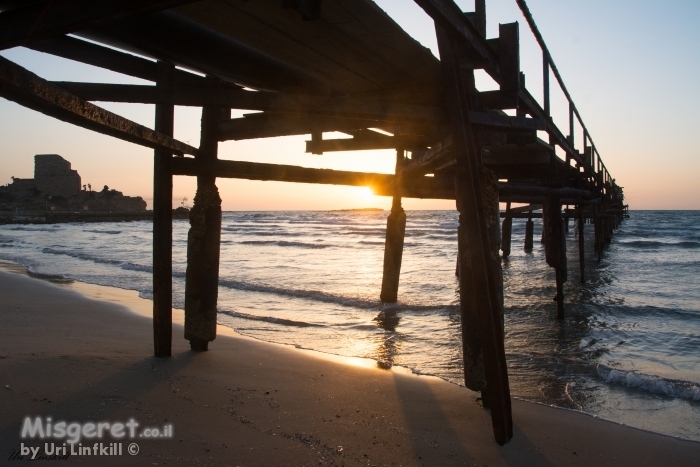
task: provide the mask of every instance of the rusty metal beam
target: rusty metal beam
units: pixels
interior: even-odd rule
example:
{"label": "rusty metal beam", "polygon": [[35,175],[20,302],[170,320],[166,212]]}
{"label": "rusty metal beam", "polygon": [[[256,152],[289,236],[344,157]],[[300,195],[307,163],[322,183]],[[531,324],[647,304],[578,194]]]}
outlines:
{"label": "rusty metal beam", "polygon": [[175,154],[196,154],[198,150],[188,145],[117,115],[83,100],[41,78],[7,59],[0,57],[0,96],[24,106],[66,122],[137,144],[155,149],[162,149]]}

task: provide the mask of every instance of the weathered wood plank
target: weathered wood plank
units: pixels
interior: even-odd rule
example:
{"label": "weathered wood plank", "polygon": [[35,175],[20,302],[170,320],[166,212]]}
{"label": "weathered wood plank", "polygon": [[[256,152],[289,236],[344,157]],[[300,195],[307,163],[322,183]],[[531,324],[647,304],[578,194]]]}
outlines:
{"label": "weathered wood plank", "polygon": [[33,41],[59,36],[99,25],[181,5],[195,1],[194,0],[52,0],[0,13],[0,50],[27,44]]}
{"label": "weathered wood plank", "polygon": [[207,75],[234,82],[254,89],[325,96],[339,93],[338,89],[326,81],[310,74],[306,71],[286,63],[206,26],[170,10],[166,10],[130,19],[118,24],[108,24],[104,26],[79,32],[78,35],[105,44],[169,62]]}
{"label": "weathered wood plank", "polygon": [[477,28],[471,23],[457,5],[451,0],[414,0],[418,5],[425,10],[428,15],[434,20],[436,24],[445,29],[450,36],[455,37],[461,37],[479,56],[483,61],[485,70],[496,82],[500,83],[500,60],[498,56],[488,44]]}
{"label": "weathered wood plank", "polygon": [[[457,207],[460,213],[459,229],[460,247],[460,290],[480,291],[470,298],[460,294],[462,306],[468,305],[464,301],[469,298],[477,311],[482,352],[495,441],[502,446],[513,437],[511,404],[507,368],[505,357],[502,309],[502,284],[498,283],[493,259],[484,198],[487,194],[482,192],[480,157],[475,146],[471,127],[469,97],[473,90],[473,72],[469,83],[462,75],[459,64],[460,48],[467,44],[479,52],[479,34],[452,1],[416,0],[435,20],[445,87],[445,96],[451,120],[456,162],[456,189]],[[460,37],[453,32],[460,33],[462,41],[454,42],[449,33],[442,29],[446,24],[453,31],[452,37]]]}
{"label": "weathered wood plank", "polygon": [[280,0],[258,0],[254,2],[219,2],[215,4],[189,5],[176,10],[212,28],[279,59],[309,71],[317,76],[330,81],[346,92],[353,93],[392,88],[407,85],[439,83],[439,63],[432,54],[410,37],[370,0],[355,0],[351,2],[324,0],[319,20],[303,21],[296,12],[283,9]]}
{"label": "weathered wood plank", "polygon": [[529,204],[529,205],[510,208],[510,214],[528,213],[528,212],[540,210],[543,208],[542,204]]}
{"label": "weathered wood plank", "polygon": [[394,183],[394,195],[392,201],[392,205],[391,212],[387,219],[382,281],[380,296],[381,303],[393,303],[397,301],[404,243],[406,223],[406,214],[401,205],[401,199],[402,169],[405,157],[403,149],[397,149]]}
{"label": "weathered wood plank", "polygon": [[349,133],[358,130],[374,127],[378,122],[374,120],[367,120],[347,118],[341,118],[300,113],[274,113],[264,112],[245,115],[244,118],[236,118],[220,123],[219,141],[236,140],[242,140],[295,135],[307,135],[320,132],[332,132],[336,131]]}
{"label": "weathered wood plank", "polygon": [[[185,295],[185,317],[184,334],[193,351],[208,351],[208,343],[216,338],[218,289],[222,215],[221,200],[216,183],[216,177],[210,173],[199,173],[197,177],[197,189],[190,215],[190,228],[188,232]],[[205,107],[202,109],[200,151],[195,160],[201,164],[215,163],[218,155],[218,122],[227,114],[230,118],[230,111],[216,107]],[[218,86],[218,79],[210,78],[209,83],[213,86]]]}
{"label": "weathered wood plank", "polygon": [[[445,123],[447,117],[443,108],[422,106],[351,97],[325,97],[239,90],[223,87],[215,89],[192,87],[173,87],[163,99],[175,105],[194,106],[219,105],[238,109],[286,112],[301,112],[338,117],[372,119],[379,121],[424,123],[435,124]],[[153,86],[63,82],[54,83],[81,96],[86,100],[97,101],[146,103],[156,103],[162,101]],[[532,119],[521,119],[512,123],[507,117],[490,115],[482,119],[491,124],[508,127],[521,125],[538,128],[543,124]]]}
{"label": "weathered wood plank", "polygon": [[[172,152],[157,148],[154,152],[153,220],[153,313],[154,353],[156,357],[171,357],[172,327],[172,200],[173,190],[172,167]],[[170,104],[157,104],[155,111],[155,130],[172,138],[174,130],[174,106]],[[157,88],[167,88],[171,86],[175,69],[172,65],[161,62],[157,64],[158,71]]]}
{"label": "weathered wood plank", "polygon": [[[82,40],[68,36],[33,42],[24,46],[30,49],[113,71],[119,73],[155,82],[157,78],[157,67],[156,62]],[[173,76],[173,84],[181,86],[204,86],[202,77],[180,70],[176,69]],[[168,88],[173,87],[169,84]]]}
{"label": "weathered wood plank", "polygon": [[[306,141],[306,153],[321,154],[325,152],[391,149],[408,148],[406,149],[425,147],[429,142],[424,138],[412,136],[389,136],[367,130],[360,130],[362,136],[351,138],[326,139]],[[373,136],[369,133],[375,133]]]}
{"label": "weathered wood plank", "polygon": [[117,115],[83,100],[68,92],[46,81],[25,69],[0,56],[0,96],[24,106],[66,122],[137,144],[155,149],[162,149],[177,154],[196,154],[198,150],[188,145]]}

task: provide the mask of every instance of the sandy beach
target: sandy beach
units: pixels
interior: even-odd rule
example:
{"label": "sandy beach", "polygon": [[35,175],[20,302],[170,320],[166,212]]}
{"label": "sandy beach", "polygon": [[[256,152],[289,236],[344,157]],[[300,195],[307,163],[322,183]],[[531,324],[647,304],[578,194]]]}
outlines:
{"label": "sandy beach", "polygon": [[[139,298],[135,292],[74,282],[54,283],[27,276],[25,269],[5,262],[0,273],[0,369],[2,465],[15,465],[29,458],[9,460],[22,442],[36,447],[44,444],[38,440],[20,440],[20,427],[25,416],[52,416],[55,421],[124,421],[133,418],[143,427],[173,425],[173,438],[124,440],[122,456],[70,456],[67,464],[96,465],[314,466],[318,465],[423,466],[482,465],[495,466],[621,466],[700,466],[700,444],[629,428],[581,414],[515,400],[513,404],[515,430],[512,442],[501,448],[493,440],[488,413],[476,401],[478,394],[433,377],[411,375],[403,369],[380,370],[371,361],[335,357],[243,337],[223,326],[208,352],[192,353],[182,335],[182,312],[175,310],[172,359],[152,358],[151,302]],[[139,454],[129,455],[125,449],[133,440],[139,444]]]}

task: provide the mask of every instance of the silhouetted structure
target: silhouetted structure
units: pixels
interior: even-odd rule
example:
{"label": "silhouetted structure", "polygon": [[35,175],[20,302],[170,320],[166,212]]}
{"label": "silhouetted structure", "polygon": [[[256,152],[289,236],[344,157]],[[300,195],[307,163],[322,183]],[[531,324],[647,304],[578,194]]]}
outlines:
{"label": "silhouetted structure", "polygon": [[[512,436],[510,398],[504,348],[502,275],[498,251],[501,239],[499,202],[525,203],[502,214],[506,219],[544,217],[547,262],[557,270],[557,300],[560,316],[564,317],[563,283],[567,277],[562,215],[595,222],[596,249],[600,253],[626,212],[622,190],[606,169],[524,1],[516,0],[543,53],[544,100],[541,106],[528,91],[520,67],[519,23],[499,24],[499,37],[486,39],[486,0],[477,0],[475,12],[463,13],[452,0],[414,0],[434,20],[441,61],[401,30],[397,24],[370,0],[259,0],[248,2],[209,0],[93,1],[89,9],[78,8],[79,3],[57,0],[50,2],[1,2],[7,10],[0,14],[0,48],[22,46],[155,82],[156,86],[49,82],[0,57],[0,95],[62,120],[155,149],[154,211],[154,339],[156,356],[170,356],[171,337],[171,212],[173,174],[198,177],[188,242],[185,333],[194,350],[205,350],[215,334],[221,203],[215,181],[217,177],[365,186],[394,200],[388,221],[382,298],[397,299],[405,223],[401,197],[455,199],[460,221],[458,236],[460,291],[466,384],[488,396],[496,441],[504,445]],[[318,154],[334,151],[394,148],[397,152],[396,175],[323,170],[272,164],[218,160],[218,141],[308,134],[307,152]],[[173,139],[173,105],[203,106],[201,144],[198,149]],[[157,104],[154,131],[93,105],[88,100]],[[569,103],[569,128],[566,137],[550,118],[550,74],[554,76]],[[484,69],[501,89],[478,93],[474,83],[474,69]],[[65,35],[70,32],[97,42],[157,59],[157,63]],[[231,108],[261,111],[231,120]],[[323,132],[347,132],[349,139],[324,139]],[[206,78],[176,69],[175,65],[198,71]],[[532,229],[529,223],[526,247],[532,247]],[[538,138],[538,130],[548,133],[548,141]],[[575,206],[574,212],[561,212],[564,205]],[[580,139],[574,135],[577,122],[581,130]],[[559,159],[556,147],[566,156]]]}
{"label": "silhouetted structure", "polygon": [[13,178],[12,183],[6,186],[0,187],[0,193],[3,197],[0,201],[0,211],[4,210],[9,212],[19,209],[39,214],[45,211],[53,213],[62,212],[101,213],[145,213],[147,204],[141,197],[124,196],[123,193],[105,186],[101,191],[97,192],[86,189],[81,190],[81,178],[77,171],[71,169],[71,163],[59,155],[52,154],[35,155],[34,179]]}

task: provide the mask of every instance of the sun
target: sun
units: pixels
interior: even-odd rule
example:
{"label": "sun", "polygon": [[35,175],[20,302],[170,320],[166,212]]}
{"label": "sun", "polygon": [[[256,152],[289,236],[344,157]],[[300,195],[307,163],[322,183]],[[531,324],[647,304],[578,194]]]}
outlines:
{"label": "sun", "polygon": [[377,198],[374,194],[371,188],[367,186],[363,187],[361,187],[358,191],[358,195],[360,200],[365,203],[375,202]]}

